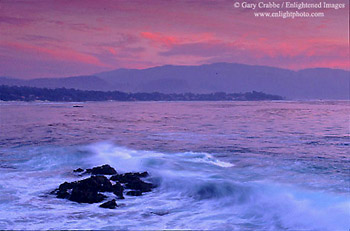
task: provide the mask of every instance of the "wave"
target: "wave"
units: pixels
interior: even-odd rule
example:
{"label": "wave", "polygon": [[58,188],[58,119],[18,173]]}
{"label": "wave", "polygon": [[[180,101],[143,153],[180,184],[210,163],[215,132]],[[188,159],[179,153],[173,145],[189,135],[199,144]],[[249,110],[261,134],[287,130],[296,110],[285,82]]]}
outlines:
{"label": "wave", "polygon": [[[349,226],[349,215],[350,201],[346,196],[301,188],[294,185],[286,185],[266,179],[244,178],[240,174],[254,174],[225,160],[217,159],[213,154],[192,152],[174,153],[165,153],[150,151],[134,150],[118,146],[110,142],[101,142],[85,146],[73,147],[38,147],[30,149],[19,149],[10,155],[0,156],[5,161],[4,165],[10,165],[15,168],[1,170],[0,193],[4,199],[0,200],[0,208],[11,208],[18,213],[5,214],[5,209],[0,213],[0,217],[8,216],[9,220],[18,220],[19,213],[21,217],[28,216],[37,220],[37,224],[29,226],[36,229],[61,229],[65,228],[96,229],[106,228],[111,229],[161,229],[165,228],[180,229],[211,229],[230,230],[235,229],[254,230],[258,229],[271,230],[291,229],[324,230],[346,230]],[[44,197],[38,200],[38,195],[43,195],[64,181],[72,181],[78,177],[70,172],[77,167],[88,168],[103,164],[111,164],[119,173],[134,171],[148,171],[151,177],[147,179],[160,186],[144,196],[120,201],[124,205],[114,211],[99,210],[93,205],[79,205],[54,198]],[[28,227],[29,221],[11,225],[12,228],[21,229]],[[48,211],[52,214],[51,218],[43,218]],[[0,229],[11,227],[2,224],[0,219]],[[59,216],[61,223],[57,223]],[[254,171],[253,167],[249,171]]]}
{"label": "wave", "polygon": [[285,185],[274,182],[253,180],[242,182],[236,171],[234,164],[217,159],[212,154],[188,152],[166,154],[157,152],[132,150],[116,146],[111,143],[98,143],[88,147],[95,153],[101,164],[106,162],[116,166],[121,166],[122,171],[151,171],[152,180],[160,185],[159,192],[174,198],[189,198],[205,207],[215,204],[221,205],[221,211],[205,211],[211,215],[225,213],[226,215],[222,217],[223,221],[230,218],[232,210],[237,210],[237,217],[244,218],[251,224],[261,224],[274,229],[285,228],[298,228],[330,230],[347,228],[350,224],[346,220],[349,215],[350,201],[342,195],[322,193],[296,187],[292,185]]}

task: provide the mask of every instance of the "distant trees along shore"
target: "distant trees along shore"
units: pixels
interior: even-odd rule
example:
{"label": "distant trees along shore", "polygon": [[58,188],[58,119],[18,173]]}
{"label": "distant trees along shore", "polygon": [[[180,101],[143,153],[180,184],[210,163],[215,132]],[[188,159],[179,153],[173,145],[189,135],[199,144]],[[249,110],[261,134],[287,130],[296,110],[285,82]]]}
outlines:
{"label": "distant trees along shore", "polygon": [[267,100],[283,100],[283,97],[276,95],[272,95],[261,92],[254,91],[245,93],[230,93],[220,92],[203,94],[187,93],[179,93],[167,94],[155,92],[151,93],[128,93],[117,91],[89,91],[72,89],[60,88],[53,89],[30,87],[0,85],[0,100],[5,101],[44,101],[67,102],[99,101],[178,101],[235,101],[240,100],[244,101]]}

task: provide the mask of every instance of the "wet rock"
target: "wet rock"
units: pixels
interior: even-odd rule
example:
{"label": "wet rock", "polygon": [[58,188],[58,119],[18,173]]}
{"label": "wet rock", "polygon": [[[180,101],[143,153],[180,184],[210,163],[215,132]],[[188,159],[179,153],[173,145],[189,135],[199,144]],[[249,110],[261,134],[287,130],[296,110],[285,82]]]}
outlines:
{"label": "wet rock", "polygon": [[135,172],[137,173],[130,173],[141,178],[148,177],[149,176],[148,172],[143,172],[139,173]]}
{"label": "wet rock", "polygon": [[113,190],[111,182],[104,176],[90,176],[92,177],[76,182],[73,188],[79,188],[83,190],[92,190],[104,192],[112,192]]}
{"label": "wet rock", "polygon": [[57,190],[59,191],[55,192],[57,196],[57,198],[64,199],[65,199],[69,198],[70,194],[65,190]]}
{"label": "wet rock", "polygon": [[153,184],[149,183],[147,183],[141,180],[140,177],[144,177],[148,176],[148,173],[146,172],[142,172],[144,173],[129,173],[113,175],[110,179],[111,180],[125,184],[125,188],[136,190],[143,192],[148,192],[152,190],[155,186]]}
{"label": "wet rock", "polygon": [[65,191],[69,189],[72,189],[76,183],[74,182],[71,183],[65,182],[61,184],[58,189],[60,191]]}
{"label": "wet rock", "polygon": [[155,186],[153,184],[149,183],[147,183],[139,179],[131,181],[127,183],[126,182],[125,188],[130,189],[137,190],[143,192],[150,192]]}
{"label": "wet rock", "polygon": [[149,212],[151,213],[159,216],[163,216],[168,214],[171,212],[167,211],[152,211],[154,212]]}
{"label": "wet rock", "polygon": [[75,188],[73,188],[72,192],[69,198],[67,199],[80,203],[97,203],[102,201],[107,197],[104,195],[99,193],[95,190],[91,189],[85,190],[81,188],[77,187]]}
{"label": "wet rock", "polygon": [[99,207],[105,208],[114,209],[117,207],[117,204],[115,199],[112,200],[107,202],[106,202],[100,205]]}
{"label": "wet rock", "polygon": [[70,194],[69,195],[68,190],[73,188],[75,184],[75,182],[70,183],[66,182],[65,182],[61,184],[58,189],[55,190],[51,193],[56,194],[57,198],[65,199],[69,198]]}
{"label": "wet rock", "polygon": [[86,169],[86,173],[91,173],[93,175],[112,175],[117,174],[116,170],[109,165],[107,163],[106,165],[95,167],[91,169]]}
{"label": "wet rock", "polygon": [[[134,179],[136,177],[132,177],[128,175],[124,174],[116,174],[118,175],[114,175],[110,177],[110,180],[122,183],[125,183]],[[136,178],[138,178],[137,176]]]}
{"label": "wet rock", "polygon": [[148,172],[143,172],[141,173],[129,173],[113,175],[110,179],[110,180],[117,181],[121,183],[125,183],[130,182],[136,180],[140,180],[139,178],[147,177],[149,175]]}
{"label": "wet rock", "polygon": [[123,193],[124,189],[122,185],[118,182],[115,182],[117,183],[112,186],[112,191],[118,198],[119,199],[124,199]]}
{"label": "wet rock", "polygon": [[140,191],[130,191],[126,193],[127,195],[132,196],[141,196],[142,194],[142,192]]}
{"label": "wet rock", "polygon": [[[82,173],[80,176],[86,174],[92,174],[89,178],[73,182],[65,182],[52,192],[58,198],[66,199],[80,203],[96,203],[101,202],[107,198],[102,192],[111,192],[119,199],[124,199],[124,189],[130,189],[131,191],[127,192],[127,195],[134,196],[142,196],[143,192],[149,192],[156,186],[152,184],[145,182],[140,179],[148,176],[148,172],[138,172],[121,174],[117,174],[116,170],[110,166],[108,164],[84,170],[80,168],[74,170],[73,172]],[[115,199],[99,205],[101,207],[114,209],[117,205]],[[113,175],[108,179],[105,175]],[[112,184],[113,180],[115,184]]]}
{"label": "wet rock", "polygon": [[80,168],[73,170],[73,172],[79,172],[77,173],[81,172],[84,172],[84,170]]}
{"label": "wet rock", "polygon": [[[60,185],[58,189],[56,190],[56,194],[57,198],[69,199],[69,200],[81,203],[95,203],[103,201],[107,197],[102,194],[98,192],[113,192],[113,188],[111,182],[104,176],[90,176],[92,177],[79,181],[70,183],[66,182]],[[71,192],[67,191],[70,190]]]}

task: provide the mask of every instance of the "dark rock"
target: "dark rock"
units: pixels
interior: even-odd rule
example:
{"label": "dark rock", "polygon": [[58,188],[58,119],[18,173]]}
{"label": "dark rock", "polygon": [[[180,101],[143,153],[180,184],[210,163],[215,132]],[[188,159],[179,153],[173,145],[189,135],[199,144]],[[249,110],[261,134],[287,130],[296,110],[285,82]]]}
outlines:
{"label": "dark rock", "polygon": [[151,213],[159,216],[163,216],[169,214],[169,211],[152,211],[154,212],[149,212]]}
{"label": "dark rock", "polygon": [[74,182],[71,183],[65,182],[59,186],[58,190],[63,191],[65,191],[69,189],[72,189],[76,183]]}
{"label": "dark rock", "polygon": [[121,183],[125,183],[130,182],[135,180],[139,180],[140,177],[147,177],[149,175],[148,172],[144,172],[140,173],[129,173],[113,175],[110,179],[111,180],[115,181],[119,181]]}
{"label": "dark rock", "polygon": [[86,172],[87,173],[91,173],[93,175],[112,175],[117,174],[116,170],[107,164],[106,165],[95,167],[91,169],[87,169]]}
{"label": "dark rock", "polygon": [[129,189],[138,190],[142,192],[150,192],[155,186],[153,184],[149,183],[147,183],[139,179],[138,180],[134,180],[127,183],[126,183],[125,187]]}
{"label": "dark rock", "polygon": [[[81,175],[88,173],[92,175],[90,177],[82,180],[69,183],[70,182],[65,182],[52,192],[58,198],[66,199],[80,203],[96,203],[102,201],[107,197],[100,192],[111,192],[115,194],[118,199],[124,199],[124,188],[130,189],[132,190],[126,193],[131,196],[141,196],[145,192],[150,192],[155,185],[145,182],[140,179],[148,176],[148,172],[141,172],[118,174],[115,169],[108,165],[104,165],[84,170],[80,168],[73,170],[75,172],[82,173]],[[118,207],[114,199],[100,205],[100,207],[114,209],[112,208]],[[105,175],[113,175],[108,179]],[[110,180],[115,181],[113,185]]]}
{"label": "dark rock", "polygon": [[72,192],[69,198],[67,199],[80,203],[95,203],[103,201],[106,197],[105,195],[99,193],[95,190],[89,189],[85,190],[81,188],[77,187],[73,188]]}
{"label": "dark rock", "polygon": [[118,174],[111,176],[109,179],[113,181],[119,181],[120,177],[120,175]]}
{"label": "dark rock", "polygon": [[63,199],[65,199],[69,198],[70,194],[65,190],[59,190],[56,192],[57,198]]}
{"label": "dark rock", "polygon": [[119,198],[117,199],[124,199],[123,193],[124,189],[122,185],[118,182],[116,182],[116,184],[112,186],[112,190],[114,194]]}
{"label": "dark rock", "polygon": [[[65,198],[75,202],[84,203],[93,203],[100,202],[105,199],[104,195],[97,192],[112,192],[113,190],[111,182],[104,176],[90,176],[92,177],[79,181],[70,183],[66,182],[60,185],[56,193],[57,198]],[[67,190],[72,189],[70,195]]]}
{"label": "dark rock", "polygon": [[114,209],[117,207],[117,204],[115,199],[112,200],[107,202],[106,202],[100,205],[99,207],[105,208]]}
{"label": "dark rock", "polygon": [[80,168],[73,170],[73,172],[84,172],[84,170]]}
{"label": "dark rock", "polygon": [[125,183],[125,188],[131,189],[138,190],[142,192],[148,192],[152,190],[155,186],[153,184],[149,183],[147,183],[141,180],[140,177],[144,177],[148,176],[148,173],[146,172],[142,172],[144,173],[129,173],[113,175],[110,179],[111,180],[116,181],[121,183]]}
{"label": "dark rock", "polygon": [[149,176],[148,172],[137,172],[133,173],[125,173],[125,175],[127,175],[136,176],[141,178]]}
{"label": "dark rock", "polygon": [[104,176],[91,176],[91,177],[74,183],[77,184],[73,187],[75,188],[79,188],[83,190],[92,190],[104,192],[112,192],[113,190],[111,182]]}
{"label": "dark rock", "polygon": [[134,196],[141,196],[142,194],[142,192],[140,191],[130,191],[126,193],[127,195]]}

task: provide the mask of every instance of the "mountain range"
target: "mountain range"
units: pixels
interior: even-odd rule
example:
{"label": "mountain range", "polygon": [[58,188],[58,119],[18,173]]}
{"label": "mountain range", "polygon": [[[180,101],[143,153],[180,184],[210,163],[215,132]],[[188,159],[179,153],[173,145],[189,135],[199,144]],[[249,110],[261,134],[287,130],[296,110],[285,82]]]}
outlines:
{"label": "mountain range", "polygon": [[261,66],[232,63],[216,63],[196,66],[182,66],[168,65],[144,69],[121,69],[84,76],[67,77],[57,78],[41,78],[26,80],[16,78],[0,77],[0,85],[10,85],[55,88],[73,88],[83,90],[90,90],[109,91],[116,90],[126,92],[149,92],[172,93],[208,93],[219,92],[234,93],[256,91],[279,95],[287,98],[285,99],[349,99],[350,85],[350,72],[338,69],[320,68],[305,69],[298,71],[265,66]]}

